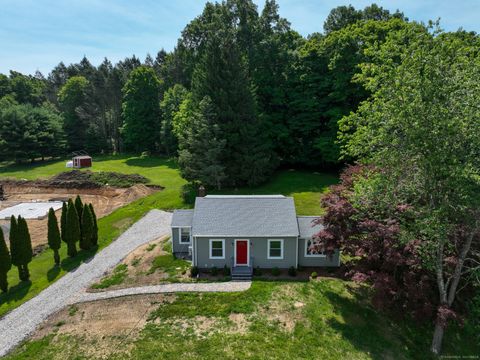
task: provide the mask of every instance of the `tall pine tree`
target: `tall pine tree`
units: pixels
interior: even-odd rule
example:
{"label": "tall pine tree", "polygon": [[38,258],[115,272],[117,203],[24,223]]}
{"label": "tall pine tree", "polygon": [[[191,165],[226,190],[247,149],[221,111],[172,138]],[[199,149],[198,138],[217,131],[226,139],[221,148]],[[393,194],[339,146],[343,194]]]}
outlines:
{"label": "tall pine tree", "polygon": [[76,243],[80,241],[81,236],[80,229],[80,225],[78,215],[74,204],[70,201],[67,209],[66,224],[65,238],[67,245],[67,252],[68,256],[72,257],[76,256],[77,252]]}
{"label": "tall pine tree", "polygon": [[88,250],[92,247],[94,239],[94,226],[93,217],[89,206],[85,205],[82,213],[82,217],[81,226],[82,230],[80,244],[80,248],[84,250]]}
{"label": "tall pine tree", "polygon": [[186,179],[192,181],[198,180],[205,185],[214,187],[220,189],[226,177],[222,162],[222,158],[226,143],[226,140],[221,138],[219,127],[216,123],[216,116],[211,99],[207,96],[200,102],[198,111],[194,114],[186,131],[185,136],[181,141],[181,149],[179,152],[179,162],[182,176]]}
{"label": "tall pine tree", "polygon": [[62,241],[66,242],[65,236],[66,232],[66,227],[67,209],[67,203],[65,202],[63,202],[62,207],[60,223],[61,233],[61,237]]}
{"label": "tall pine tree", "polygon": [[[251,84],[248,78],[248,69],[237,44],[234,35],[230,29],[224,28],[212,33],[207,43],[204,55],[194,72],[192,83],[193,100],[197,107],[205,96],[209,97],[215,110],[215,117],[214,122],[219,128],[219,138],[225,141],[225,150],[222,157],[222,163],[225,168],[226,184],[233,186],[249,183],[258,183],[264,180],[276,165],[276,160],[264,131],[263,123],[256,113],[256,106]],[[246,147],[255,148],[257,152],[254,156],[246,156]],[[259,161],[263,166],[257,166]]]}
{"label": "tall pine tree", "polygon": [[17,220],[15,228],[16,228],[14,237],[13,242],[15,245],[12,249],[12,262],[18,269],[19,273],[19,277],[21,281],[28,281],[30,276],[29,274],[28,265],[31,261],[33,257],[33,250],[32,248],[31,239],[26,221],[25,219],[19,216]]}
{"label": "tall pine tree", "polygon": [[8,283],[7,276],[8,272],[11,268],[11,257],[5,241],[3,231],[0,226],[0,289],[4,292],[8,292]]}
{"label": "tall pine tree", "polygon": [[60,249],[61,245],[60,231],[59,230],[57,220],[54,209],[50,207],[48,215],[48,237],[47,235],[49,247],[53,250],[54,254],[54,260],[56,265],[60,265],[60,258],[58,250]]}
{"label": "tall pine tree", "polygon": [[92,216],[94,226],[93,229],[94,229],[93,234],[92,241],[92,245],[95,246],[98,244],[98,229],[97,218],[94,209],[93,205],[91,203],[87,206],[89,206]]}

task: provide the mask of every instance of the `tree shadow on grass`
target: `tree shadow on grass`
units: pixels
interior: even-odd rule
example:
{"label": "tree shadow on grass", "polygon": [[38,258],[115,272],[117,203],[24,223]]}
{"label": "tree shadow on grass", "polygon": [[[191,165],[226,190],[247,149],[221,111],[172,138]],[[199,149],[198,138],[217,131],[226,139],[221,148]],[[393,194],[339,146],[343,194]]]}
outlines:
{"label": "tree shadow on grass", "polygon": [[69,272],[75,271],[82,263],[86,263],[90,262],[98,251],[98,245],[89,250],[80,250],[75,257],[67,257],[61,260],[61,268],[66,271]]}
{"label": "tree shadow on grass", "polygon": [[32,283],[29,279],[28,281],[22,281],[15,285],[10,287],[7,293],[1,293],[0,296],[0,304],[3,304],[8,302],[21,300],[23,298],[28,294],[29,290],[32,285]]}
{"label": "tree shadow on grass", "polygon": [[48,282],[51,282],[55,280],[59,274],[61,269],[61,267],[56,265],[55,264],[52,268],[47,271],[47,276]]}
{"label": "tree shadow on grass", "polygon": [[177,169],[178,167],[175,161],[172,159],[156,157],[136,157],[134,158],[130,158],[125,161],[125,162],[128,166],[147,167],[145,168],[152,167],[165,166],[173,169]]}
{"label": "tree shadow on grass", "polygon": [[370,301],[367,289],[363,288],[356,289],[352,287],[348,289],[352,297],[343,296],[335,292],[327,291],[325,295],[334,308],[336,313],[341,315],[343,321],[333,318],[328,320],[329,326],[337,331],[342,337],[350,342],[354,347],[363,352],[367,353],[374,359],[380,360],[387,358],[402,359],[417,358],[429,359],[430,357],[428,350],[428,339],[422,337],[418,331],[414,334],[410,333],[402,320],[393,320],[386,314],[374,310],[370,305]]}

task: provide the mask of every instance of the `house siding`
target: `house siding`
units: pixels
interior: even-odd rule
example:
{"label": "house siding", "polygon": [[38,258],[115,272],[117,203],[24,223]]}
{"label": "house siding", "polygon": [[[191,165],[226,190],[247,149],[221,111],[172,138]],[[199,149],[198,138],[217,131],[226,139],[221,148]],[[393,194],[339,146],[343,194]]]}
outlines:
{"label": "house siding", "polygon": [[308,267],[336,267],[340,264],[339,260],[340,256],[339,250],[335,250],[333,256],[317,257],[305,257],[305,239],[298,239],[298,265]]}
{"label": "house siding", "polygon": [[180,228],[172,228],[172,238],[171,236],[172,242],[172,250],[174,254],[188,253],[189,251],[189,247],[192,243],[186,244],[180,243]]}
{"label": "house siding", "polygon": [[[199,268],[210,268],[215,267],[220,268],[227,264],[229,268],[232,264],[232,258],[234,255],[234,247],[235,239],[246,239],[250,240],[250,257],[253,257],[253,265],[251,262],[249,266],[264,268],[287,268],[297,265],[296,256],[296,251],[297,237],[276,237],[196,237],[196,263]],[[210,248],[209,239],[225,239],[225,259],[210,259],[209,254]],[[284,243],[283,255],[283,259],[268,259],[268,239],[283,239]]]}

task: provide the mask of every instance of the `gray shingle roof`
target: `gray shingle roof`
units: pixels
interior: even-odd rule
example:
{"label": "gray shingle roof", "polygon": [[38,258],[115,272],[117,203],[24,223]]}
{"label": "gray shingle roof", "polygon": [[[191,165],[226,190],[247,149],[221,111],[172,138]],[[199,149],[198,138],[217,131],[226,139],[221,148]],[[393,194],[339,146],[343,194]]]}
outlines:
{"label": "gray shingle roof", "polygon": [[192,234],[195,236],[298,236],[298,226],[293,198],[275,195],[271,196],[212,196],[200,197],[196,199],[192,227]]}
{"label": "gray shingle roof", "polygon": [[174,227],[190,227],[192,226],[192,222],[194,210],[175,210],[173,214],[172,219],[171,226]]}
{"label": "gray shingle roof", "polygon": [[300,216],[297,218],[300,235],[299,234],[300,238],[310,238],[314,235],[316,234],[323,229],[323,225],[317,225],[313,226],[312,222],[313,220],[318,218],[318,216]]}

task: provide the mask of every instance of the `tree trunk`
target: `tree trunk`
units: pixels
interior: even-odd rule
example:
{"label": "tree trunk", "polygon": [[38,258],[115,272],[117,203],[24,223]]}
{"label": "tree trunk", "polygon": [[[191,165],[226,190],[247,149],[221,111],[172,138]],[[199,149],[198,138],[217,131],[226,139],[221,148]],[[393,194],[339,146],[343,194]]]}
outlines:
{"label": "tree trunk", "polygon": [[444,328],[440,322],[441,321],[437,320],[435,326],[431,348],[431,350],[435,355],[439,355],[441,351],[442,343],[444,332]]}

